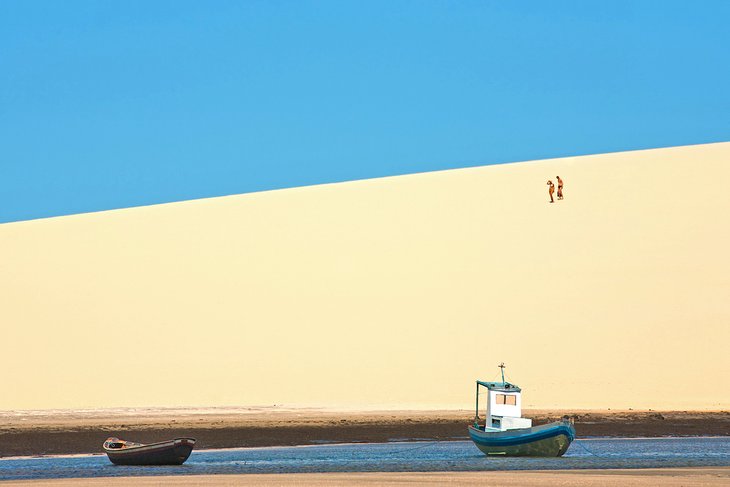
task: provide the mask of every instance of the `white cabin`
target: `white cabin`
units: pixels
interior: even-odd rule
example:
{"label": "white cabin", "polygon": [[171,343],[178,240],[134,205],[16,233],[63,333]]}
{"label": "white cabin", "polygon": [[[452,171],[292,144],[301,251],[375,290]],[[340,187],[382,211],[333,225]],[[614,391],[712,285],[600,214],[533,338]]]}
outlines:
{"label": "white cabin", "polygon": [[[528,428],[532,426],[532,420],[530,419],[521,417],[521,389],[517,386],[508,382],[487,382],[477,381],[477,399],[480,386],[485,387],[487,391],[485,431],[502,431],[521,428]],[[477,418],[479,415],[479,407],[477,401]]]}

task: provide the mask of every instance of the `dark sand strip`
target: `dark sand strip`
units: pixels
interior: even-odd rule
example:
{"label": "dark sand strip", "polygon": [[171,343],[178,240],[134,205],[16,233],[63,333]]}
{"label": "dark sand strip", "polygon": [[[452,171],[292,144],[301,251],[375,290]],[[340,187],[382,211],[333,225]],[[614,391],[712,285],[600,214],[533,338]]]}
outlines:
{"label": "dark sand strip", "polygon": [[[466,427],[472,417],[468,411],[325,412],[289,410],[248,414],[223,414],[202,416],[179,414],[173,416],[135,417],[99,416],[5,418],[0,424],[0,457],[34,455],[100,453],[102,441],[111,436],[147,443],[182,436],[198,438],[197,449],[298,445],[327,443],[380,442],[399,440],[454,440],[467,438]],[[581,412],[559,411],[527,411],[525,415],[538,424],[556,420],[565,414],[575,417],[577,436],[630,437],[687,436],[730,436],[730,412],[677,412],[599,411]]]}

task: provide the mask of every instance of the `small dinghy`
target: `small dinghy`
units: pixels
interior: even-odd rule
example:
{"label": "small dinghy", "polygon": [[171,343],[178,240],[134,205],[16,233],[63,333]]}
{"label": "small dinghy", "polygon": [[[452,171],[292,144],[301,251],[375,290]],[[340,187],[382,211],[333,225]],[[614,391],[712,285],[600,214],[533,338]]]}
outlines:
{"label": "small dinghy", "polygon": [[[521,388],[504,380],[504,364],[499,364],[502,371],[502,382],[476,382],[476,415],[473,426],[469,426],[469,433],[472,440],[479,449],[488,456],[531,456],[556,457],[564,454],[575,437],[575,429],[571,420],[565,416],[562,421],[533,427],[531,419],[521,417]],[[480,387],[487,388],[487,404],[484,425],[480,425],[479,410],[479,399]]]}
{"label": "small dinghy", "polygon": [[158,443],[144,444],[121,440],[117,438],[111,437],[104,442],[103,447],[111,462],[117,465],[181,465],[188,459],[194,447],[196,439],[190,438],[178,438]]}

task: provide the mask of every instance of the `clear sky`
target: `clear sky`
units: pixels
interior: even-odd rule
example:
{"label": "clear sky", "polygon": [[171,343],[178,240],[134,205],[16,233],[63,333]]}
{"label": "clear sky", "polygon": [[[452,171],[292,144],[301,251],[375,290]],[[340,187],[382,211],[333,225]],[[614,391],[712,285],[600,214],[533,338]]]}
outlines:
{"label": "clear sky", "polygon": [[389,1],[66,1],[0,1],[0,222],[5,222],[295,186],[532,159],[730,140],[729,2],[615,1],[607,2],[477,1],[473,2]]}

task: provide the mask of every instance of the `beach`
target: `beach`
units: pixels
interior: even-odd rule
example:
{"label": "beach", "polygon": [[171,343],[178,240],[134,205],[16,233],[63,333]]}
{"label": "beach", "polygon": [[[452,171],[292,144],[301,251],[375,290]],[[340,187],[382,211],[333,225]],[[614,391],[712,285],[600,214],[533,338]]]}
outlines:
{"label": "beach", "polygon": [[[295,474],[253,475],[222,475],[151,477],[136,477],[132,480],[135,486],[227,486],[250,485],[273,486],[328,486],[343,485],[366,486],[429,485],[457,485],[469,486],[483,485],[513,487],[564,486],[597,486],[652,487],[658,485],[673,487],[712,486],[730,485],[730,467],[720,468],[704,468],[624,470],[546,471],[514,472],[423,472]],[[31,485],[35,487],[114,486],[129,485],[131,479],[127,477],[112,478],[76,479],[58,479],[27,481],[10,481],[2,484],[6,486],[19,485]]]}
{"label": "beach", "polygon": [[[144,444],[181,436],[197,438],[195,456],[225,456],[227,449],[251,449],[224,463],[230,470],[223,473],[199,464],[199,475],[134,479],[139,485],[264,485],[476,483],[503,485],[703,485],[728,483],[725,456],[714,465],[699,463],[715,437],[730,438],[730,404],[723,370],[728,370],[728,290],[730,230],[723,212],[729,207],[730,143],[724,143],[515,163],[207,199],[0,225],[3,255],[9,255],[0,282],[5,301],[0,318],[10,325],[0,347],[6,394],[0,396],[0,458],[65,455],[101,455],[102,442],[111,435]],[[474,380],[496,380],[502,360],[507,364],[506,379],[525,389],[523,413],[537,425],[571,416],[579,438],[702,437],[688,462],[652,472],[660,463],[625,472],[622,465],[591,466],[589,457],[572,456],[573,469],[607,468],[603,471],[560,472],[567,463],[556,464],[549,472],[454,472],[448,461],[475,457],[466,428],[473,421]],[[271,455],[255,447],[367,445],[401,450],[432,442],[434,451],[461,443],[465,450],[437,465],[421,458],[426,473],[249,473],[241,477],[238,457]],[[565,199],[549,204],[544,181],[559,174],[565,181]],[[94,456],[72,476],[98,475],[111,464],[103,456]],[[32,480],[36,485],[114,484],[124,479],[61,480]],[[19,481],[26,463],[23,459],[15,471]],[[657,453],[650,444],[641,462]]]}
{"label": "beach", "polygon": [[[0,413],[0,457],[100,453],[102,441],[111,436],[147,443],[183,436],[197,438],[196,449],[305,445],[337,443],[435,440],[439,441],[462,440],[467,437],[466,428],[473,417],[473,411],[461,410],[419,411],[337,411],[310,409],[262,407],[258,408],[159,409],[98,410],[94,411],[36,411]],[[554,421],[566,415],[574,418],[578,437],[605,437],[730,436],[730,411],[671,411],[527,410],[523,413],[537,424]]]}

